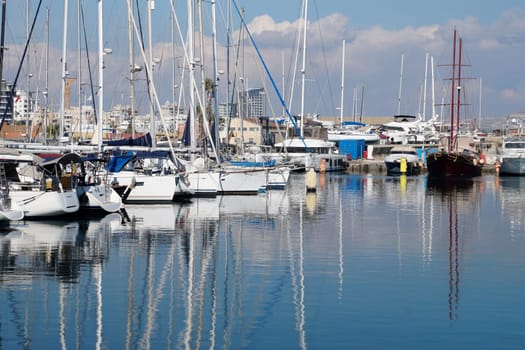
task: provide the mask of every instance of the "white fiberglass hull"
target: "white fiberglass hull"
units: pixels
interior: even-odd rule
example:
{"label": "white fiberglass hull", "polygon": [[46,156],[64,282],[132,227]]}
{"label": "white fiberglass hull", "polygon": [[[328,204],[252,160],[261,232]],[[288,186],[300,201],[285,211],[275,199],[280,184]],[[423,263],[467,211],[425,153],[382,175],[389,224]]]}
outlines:
{"label": "white fiberglass hull", "polygon": [[0,207],[0,222],[5,222],[22,220],[24,216],[24,212],[20,206],[17,202],[9,198],[7,201],[2,200]]}
{"label": "white fiberglass hull", "polygon": [[24,213],[24,217],[48,217],[59,216],[74,213],[79,210],[79,201],[75,190],[68,190],[63,192],[51,191],[16,190],[10,191],[10,192],[12,200],[16,201],[23,211]]}
{"label": "white fiberglass hull", "polygon": [[153,203],[172,202],[175,197],[183,195],[191,195],[191,191],[184,183],[177,174],[161,175],[148,175],[125,171],[110,175],[114,182],[118,182],[119,186],[129,186],[131,191],[124,201],[127,203]]}
{"label": "white fiberglass hull", "polygon": [[237,168],[233,167],[229,167],[218,171],[219,181],[217,189],[218,194],[256,194],[262,191],[266,188],[267,180],[267,169],[248,169],[241,167]]}
{"label": "white fiberglass hull", "polygon": [[122,204],[121,198],[113,188],[108,184],[101,184],[97,185],[93,185],[77,186],[77,195],[79,199],[81,209],[96,210],[101,210],[110,213],[117,212],[121,208]]}
{"label": "white fiberglass hull", "polygon": [[500,174],[515,175],[520,176],[525,175],[525,155],[523,156],[501,156],[500,161]]}

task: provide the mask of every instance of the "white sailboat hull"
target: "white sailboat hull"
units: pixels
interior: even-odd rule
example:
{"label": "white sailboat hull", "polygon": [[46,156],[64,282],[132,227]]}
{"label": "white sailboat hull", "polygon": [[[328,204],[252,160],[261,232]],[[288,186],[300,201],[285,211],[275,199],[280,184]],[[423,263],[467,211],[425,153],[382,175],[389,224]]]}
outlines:
{"label": "white sailboat hull", "polygon": [[77,186],[77,194],[80,204],[80,209],[97,210],[101,210],[110,213],[117,212],[121,207],[122,203],[121,198],[109,184],[102,184],[98,185]]}
{"label": "white sailboat hull", "polygon": [[74,213],[78,211],[80,206],[76,191],[70,190],[61,192],[55,191],[43,191],[21,190],[14,190],[10,192],[12,200],[16,201],[23,211],[25,217],[46,217],[59,216]]}
{"label": "white sailboat hull", "polygon": [[184,183],[178,174],[158,175],[149,175],[132,172],[122,171],[124,172],[115,173],[111,175],[113,182],[117,181],[120,186],[131,186],[131,191],[125,201],[127,203],[153,203],[172,202],[177,197],[183,195],[188,196],[192,194],[190,190]]}

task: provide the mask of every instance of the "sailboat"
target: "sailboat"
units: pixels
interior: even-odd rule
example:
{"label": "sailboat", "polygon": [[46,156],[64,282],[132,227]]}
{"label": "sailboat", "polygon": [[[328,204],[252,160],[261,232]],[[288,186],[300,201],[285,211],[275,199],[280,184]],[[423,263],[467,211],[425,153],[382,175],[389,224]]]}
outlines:
{"label": "sailboat", "polygon": [[[426,159],[429,177],[446,177],[450,176],[469,177],[481,176],[483,161],[479,154],[473,151],[466,149],[459,151],[457,135],[459,131],[460,119],[461,95],[462,43],[461,36],[458,43],[456,30],[454,30],[453,41],[453,52],[452,69],[451,88],[450,135],[448,150],[442,149],[436,152],[428,154]],[[460,51],[456,56],[456,50]]]}

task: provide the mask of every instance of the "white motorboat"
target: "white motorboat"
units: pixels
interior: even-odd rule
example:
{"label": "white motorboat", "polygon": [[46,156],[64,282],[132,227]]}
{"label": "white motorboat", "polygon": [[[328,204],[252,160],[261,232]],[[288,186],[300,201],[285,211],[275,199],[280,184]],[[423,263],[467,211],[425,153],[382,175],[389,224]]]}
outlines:
{"label": "white motorboat", "polygon": [[395,115],[393,121],[384,124],[377,130],[387,142],[391,144],[438,144],[440,137],[439,133],[434,126],[434,120],[423,121],[421,118],[411,115]]}
{"label": "white motorboat", "polygon": [[364,140],[366,144],[375,144],[380,142],[380,138],[378,134],[373,131],[370,128],[362,130],[367,126],[365,124],[357,122],[343,122],[340,128],[333,128],[328,130],[328,141],[337,143],[341,141],[356,140]]}
{"label": "white motorboat", "polygon": [[503,138],[502,143],[500,150],[499,160],[500,164],[500,175],[525,175],[525,136],[509,136]]}
{"label": "white motorboat", "polygon": [[499,155],[498,160],[500,164],[500,174],[503,175],[517,175],[515,176],[525,175],[525,134],[524,130],[525,124],[525,115],[515,114],[507,118],[505,128],[505,135],[502,140],[502,146],[498,149]]}
{"label": "white motorboat", "polygon": [[321,139],[309,138],[292,138],[276,144],[273,147],[279,152],[265,153],[265,157],[277,160],[278,164],[290,164],[294,169],[301,168],[299,169],[313,168],[317,171],[341,171],[346,169],[348,161],[346,155],[337,154],[335,142],[327,141]]}
{"label": "white motorboat", "polygon": [[410,175],[419,175],[421,172],[423,167],[423,163],[418,154],[416,149],[412,147],[408,146],[403,146],[399,145],[392,148],[389,154],[385,157],[384,162],[387,169],[387,173],[390,175],[397,175],[401,174]]}

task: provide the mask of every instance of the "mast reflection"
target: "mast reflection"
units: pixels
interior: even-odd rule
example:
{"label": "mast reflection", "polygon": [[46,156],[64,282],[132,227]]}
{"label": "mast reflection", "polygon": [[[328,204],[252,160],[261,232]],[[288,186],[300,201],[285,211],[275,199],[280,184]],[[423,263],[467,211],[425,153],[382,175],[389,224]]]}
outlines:
{"label": "mast reflection", "polygon": [[450,320],[457,320],[459,315],[461,276],[461,271],[460,264],[465,232],[461,232],[466,225],[460,214],[462,210],[470,210],[476,201],[476,194],[474,190],[475,180],[468,178],[449,177],[440,179],[427,178],[427,194],[432,197],[440,200],[442,209],[447,211],[448,261],[448,316]]}

